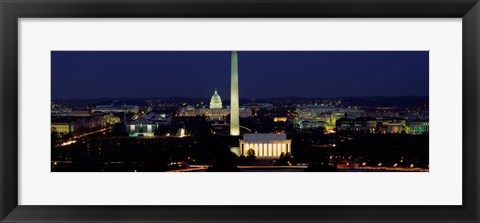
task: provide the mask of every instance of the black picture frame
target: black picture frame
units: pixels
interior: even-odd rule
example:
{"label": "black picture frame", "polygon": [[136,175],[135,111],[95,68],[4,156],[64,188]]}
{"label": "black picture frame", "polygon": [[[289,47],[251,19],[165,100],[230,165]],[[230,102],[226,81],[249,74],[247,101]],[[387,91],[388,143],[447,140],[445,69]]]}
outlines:
{"label": "black picture frame", "polygon": [[[480,190],[479,179],[479,111],[480,7],[478,0],[289,0],[144,0],[119,0],[115,1],[103,0],[0,0],[0,34],[1,38],[0,63],[0,153],[0,218],[2,222],[171,222],[473,222],[480,222],[479,211]],[[241,17],[276,18],[313,17],[430,18],[462,18],[463,64],[462,88],[463,100],[463,206],[457,206],[26,206],[18,205],[18,157],[17,153],[18,139],[18,77],[17,73],[18,51],[18,18],[46,18],[62,18],[85,17],[91,18],[152,17],[210,17],[214,18]]]}

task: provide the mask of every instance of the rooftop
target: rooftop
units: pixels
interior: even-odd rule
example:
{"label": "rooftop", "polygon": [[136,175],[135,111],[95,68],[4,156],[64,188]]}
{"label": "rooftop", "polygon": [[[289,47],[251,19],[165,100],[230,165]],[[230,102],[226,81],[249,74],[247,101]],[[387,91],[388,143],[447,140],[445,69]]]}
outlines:
{"label": "rooftop", "polygon": [[117,108],[121,109],[130,108],[138,108],[138,106],[134,105],[115,105],[112,104],[108,105],[100,105],[96,106],[96,109],[113,109],[113,108],[117,109]]}
{"label": "rooftop", "polygon": [[254,134],[244,134],[244,140],[248,140],[252,141],[253,140],[286,140],[286,134],[267,133],[256,133]]}

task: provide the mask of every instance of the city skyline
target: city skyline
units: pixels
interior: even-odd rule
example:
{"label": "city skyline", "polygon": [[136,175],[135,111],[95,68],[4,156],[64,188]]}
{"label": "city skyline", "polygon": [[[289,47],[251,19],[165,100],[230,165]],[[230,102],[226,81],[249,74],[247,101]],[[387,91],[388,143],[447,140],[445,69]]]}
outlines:
{"label": "city skyline", "polygon": [[[239,86],[240,98],[264,98],[283,97],[328,98],[354,96],[358,97],[381,96],[428,96],[428,51],[255,51],[239,51],[239,61],[242,65],[239,69]],[[230,74],[230,51],[52,51],[52,99],[131,98],[160,98],[175,97],[208,98],[216,87],[223,100],[229,100]]]}
{"label": "city skyline", "polygon": [[[52,171],[80,172],[84,171],[169,172],[349,172],[364,171],[429,172],[429,123],[428,96],[365,98],[362,94],[391,95],[428,94],[428,52],[244,52],[230,51],[227,56],[222,52],[52,52],[53,93],[70,90],[85,98],[93,93],[96,97],[111,94],[142,97],[170,91],[185,97],[190,96],[204,97],[204,90],[215,87],[209,102],[176,97],[166,100],[151,100],[145,97],[134,100],[51,100],[51,113]],[[357,98],[310,100],[300,96],[317,97],[353,93]],[[272,100],[253,100],[241,103],[239,99],[260,96],[278,97]],[[63,67],[69,65],[69,75],[60,75]],[[295,93],[301,98],[277,98]],[[223,81],[229,83],[230,95],[226,94]],[[90,76],[74,75],[78,71],[87,72]],[[222,96],[230,98],[228,103],[223,103]],[[60,63],[68,57],[71,62]]]}

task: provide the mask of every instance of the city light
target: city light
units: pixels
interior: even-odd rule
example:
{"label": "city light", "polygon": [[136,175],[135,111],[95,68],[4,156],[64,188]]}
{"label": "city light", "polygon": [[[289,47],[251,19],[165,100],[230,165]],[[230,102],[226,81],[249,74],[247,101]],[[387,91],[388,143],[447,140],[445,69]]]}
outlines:
{"label": "city light", "polygon": [[61,143],[61,146],[67,146],[77,142],[76,140],[71,140]]}
{"label": "city light", "polygon": [[[256,63],[262,72],[257,73],[248,68],[255,57],[250,56],[263,52],[188,51],[170,52],[149,52],[147,56],[161,54],[154,66],[140,61],[141,67],[131,65],[136,58],[123,51],[111,53],[118,56],[114,62],[105,63],[106,69],[101,70],[102,75],[98,75],[97,70],[84,62],[88,57],[76,61],[83,66],[71,64],[73,68],[85,71],[81,81],[91,83],[92,89],[77,88],[65,90],[72,83],[52,82],[51,116],[51,171],[140,172],[256,172],[429,172],[429,111],[428,84],[422,83],[427,88],[408,87],[410,82],[414,83],[421,74],[411,70],[412,66],[398,66],[397,60],[387,61],[388,57],[377,57],[384,63],[393,63],[392,67],[409,72],[397,72],[407,76],[412,72],[416,74],[404,82],[405,78],[395,79],[395,86],[403,86],[402,91],[396,91],[399,95],[392,98],[392,88],[378,89],[374,86],[387,86],[383,79],[368,76],[373,73],[388,73],[394,69],[376,70],[374,64],[357,67],[350,78],[340,78],[334,74],[351,65],[340,66],[336,63],[321,63],[321,57],[314,60],[315,55],[328,53],[328,61],[332,60],[331,52],[283,52],[281,57],[273,56],[269,63]],[[362,52],[342,52],[334,54],[348,54],[341,62],[359,63],[355,55]],[[52,75],[52,79],[65,79],[71,72],[67,69]],[[131,75],[122,77],[123,71],[134,72],[137,81],[132,81]],[[422,93],[402,97],[405,90]],[[262,58],[268,62],[270,55],[279,53],[274,50]],[[428,56],[427,52],[416,52],[412,53]],[[143,72],[158,74],[145,77]],[[368,57],[383,52],[369,52]],[[412,62],[412,55],[403,59]],[[109,58],[92,57],[101,61]],[[428,63],[424,63],[422,68],[428,68]],[[109,80],[99,80],[105,75]],[[73,63],[75,59],[62,62]],[[119,83],[112,86],[104,83]],[[94,52],[82,52],[88,55]],[[359,60],[366,63],[371,60]]]}

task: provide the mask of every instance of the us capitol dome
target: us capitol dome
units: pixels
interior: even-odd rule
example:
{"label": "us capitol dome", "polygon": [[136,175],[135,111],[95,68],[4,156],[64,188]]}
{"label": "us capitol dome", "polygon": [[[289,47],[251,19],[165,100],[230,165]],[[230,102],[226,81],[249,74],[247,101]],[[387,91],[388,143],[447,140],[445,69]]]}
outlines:
{"label": "us capitol dome", "polygon": [[220,97],[217,92],[217,89],[215,89],[214,94],[211,98],[210,103],[210,107],[208,108],[213,109],[221,109],[222,107],[222,102]]}

